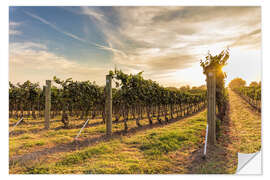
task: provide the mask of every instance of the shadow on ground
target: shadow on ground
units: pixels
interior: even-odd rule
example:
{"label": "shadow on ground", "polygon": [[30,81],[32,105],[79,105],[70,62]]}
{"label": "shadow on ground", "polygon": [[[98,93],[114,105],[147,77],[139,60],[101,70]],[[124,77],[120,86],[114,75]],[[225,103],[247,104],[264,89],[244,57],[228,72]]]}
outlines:
{"label": "shadow on ground", "polygon": [[228,105],[227,111],[227,115],[224,119],[221,125],[221,129],[220,136],[217,140],[217,144],[214,146],[207,146],[207,154],[204,160],[203,155],[203,150],[204,146],[197,150],[193,152],[190,157],[191,163],[188,169],[188,174],[233,174],[236,172],[238,159],[237,154],[237,148],[232,144],[237,141],[233,127],[233,125],[229,115],[230,108]]}

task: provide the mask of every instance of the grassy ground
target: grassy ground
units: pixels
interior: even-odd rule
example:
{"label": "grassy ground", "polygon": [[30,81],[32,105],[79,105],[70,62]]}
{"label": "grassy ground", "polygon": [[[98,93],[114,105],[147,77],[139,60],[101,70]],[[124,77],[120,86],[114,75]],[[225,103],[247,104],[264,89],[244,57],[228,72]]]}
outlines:
{"label": "grassy ground", "polygon": [[230,119],[234,128],[234,132],[235,134],[236,140],[234,140],[235,147],[239,152],[244,153],[253,153],[259,151],[261,147],[261,114],[257,112],[254,111],[251,106],[242,99],[235,93],[232,91],[230,91]]}
{"label": "grassy ground", "polygon": [[[187,166],[189,158],[185,159],[186,155],[191,153],[197,149],[202,143],[204,134],[203,133],[206,126],[206,112],[204,111],[194,116],[180,120],[174,123],[152,129],[147,129],[143,131],[132,133],[128,133],[124,135],[120,135],[110,140],[106,140],[85,147],[78,150],[74,149],[71,151],[62,151],[50,153],[43,157],[36,158],[34,156],[26,161],[10,164],[10,173],[82,173],[167,173],[188,173],[183,167],[179,165],[180,158],[183,165]],[[52,139],[58,139],[57,135],[52,135],[52,137],[44,137],[47,133],[44,132],[38,134],[39,138],[32,137],[32,141],[39,139],[39,141],[45,141],[53,147]],[[27,139],[17,139],[27,135],[20,135],[12,138],[14,143],[19,142],[22,144],[31,142],[31,138]],[[37,145],[34,145],[28,150],[37,152]],[[94,129],[98,127],[89,127],[86,131],[89,129]],[[41,149],[46,149],[44,144]],[[77,147],[75,143],[73,147]],[[88,134],[88,139],[91,133]],[[147,123],[146,119],[144,123]]]}
{"label": "grassy ground", "polygon": [[[260,114],[253,112],[248,105],[238,96],[230,91],[230,108],[227,116],[221,127],[221,134],[215,147],[209,147],[206,159],[202,160],[202,153],[206,124],[206,111],[200,112],[193,116],[182,119],[166,125],[157,125],[147,126],[147,120],[143,120],[144,128],[136,130],[135,120],[128,123],[131,130],[127,134],[117,133],[110,139],[104,138],[105,125],[101,124],[97,124],[93,126],[88,126],[83,132],[78,142],[74,142],[74,138],[79,130],[79,128],[67,129],[60,129],[61,123],[57,121],[51,125],[52,130],[46,131],[41,130],[36,133],[35,131],[29,132],[29,128],[43,129],[43,124],[30,125],[24,124],[15,128],[18,131],[26,131],[22,134],[15,134],[10,136],[10,174],[36,174],[40,173],[61,174],[142,174],[177,174],[190,173],[194,174],[209,173],[235,173],[237,166],[237,152],[250,153],[258,151],[261,145],[261,138],[260,134],[261,122]],[[113,131],[115,132],[123,129],[123,123],[118,124],[113,124]],[[73,126],[82,125],[84,121],[79,122],[75,121]],[[89,123],[101,122],[100,118]]]}
{"label": "grassy ground", "polygon": [[237,152],[246,153],[253,153],[259,151],[261,147],[261,118],[260,114],[253,111],[250,105],[248,104],[236,94],[233,91],[229,90],[229,107],[226,118],[224,120],[221,125],[221,129],[220,136],[215,147],[211,147],[208,151],[207,157],[204,161],[200,159],[201,149],[194,153],[193,157],[193,161],[194,166],[192,166],[191,171],[193,173],[216,173],[220,174],[229,173],[235,173],[237,168],[238,157]]}
{"label": "grassy ground", "polygon": [[[56,117],[52,122],[49,131],[44,130],[44,123],[40,120],[27,119],[25,124],[20,124],[11,132],[9,140],[9,144],[10,148],[9,155],[11,156],[15,156],[27,153],[36,151],[40,149],[53,147],[60,144],[72,143],[75,137],[86,120],[79,120],[75,119],[71,120],[70,127],[72,128],[66,129],[62,128],[63,124],[59,121],[60,117]],[[105,134],[106,129],[104,124],[102,124],[102,119],[91,119],[86,127],[82,132],[78,139],[79,140],[83,140],[86,138],[96,138],[101,136]],[[123,123],[119,123],[117,124],[113,124],[113,132],[120,131],[124,129]],[[133,128],[137,127],[135,121],[128,121],[128,127]],[[143,125],[148,124],[148,120],[143,120],[139,122]],[[10,130],[12,130],[14,126],[10,126]],[[12,125],[15,123],[11,123]]]}

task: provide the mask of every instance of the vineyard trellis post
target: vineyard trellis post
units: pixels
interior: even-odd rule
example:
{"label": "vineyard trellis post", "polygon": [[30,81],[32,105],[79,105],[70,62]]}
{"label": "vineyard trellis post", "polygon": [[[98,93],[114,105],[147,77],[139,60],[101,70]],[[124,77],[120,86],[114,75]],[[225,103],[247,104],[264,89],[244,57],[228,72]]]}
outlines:
{"label": "vineyard trellis post", "polygon": [[211,68],[210,68],[206,70],[207,78],[207,103],[208,101],[207,108],[207,122],[209,127],[208,136],[209,143],[210,145],[214,145],[216,142],[216,74],[215,69]]}
{"label": "vineyard trellis post", "polygon": [[49,129],[50,125],[50,118],[51,102],[51,82],[50,80],[46,80],[45,93],[45,129]]}
{"label": "vineyard trellis post", "polygon": [[112,76],[110,75],[106,75],[106,91],[105,108],[106,125],[106,134],[107,136],[111,136],[112,132]]}

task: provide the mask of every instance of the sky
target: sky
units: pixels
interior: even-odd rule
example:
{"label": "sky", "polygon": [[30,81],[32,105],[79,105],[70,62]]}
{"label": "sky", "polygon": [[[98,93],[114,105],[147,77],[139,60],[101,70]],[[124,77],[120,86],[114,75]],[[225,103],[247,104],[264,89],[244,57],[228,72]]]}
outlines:
{"label": "sky", "polygon": [[116,67],[126,73],[136,73],[143,71],[144,78],[153,80],[164,86],[170,86],[179,87],[185,85],[196,86],[205,84],[205,77],[199,63],[208,53],[215,54],[226,48],[230,48],[230,58],[224,70],[227,74],[226,85],[235,77],[241,77],[248,82],[261,80],[261,7],[195,7],[170,6],[124,7],[85,7],[60,7],[42,7],[10,6],[9,11],[9,80],[14,83],[27,81],[38,82],[43,85],[46,79],[51,79],[55,76],[64,79],[71,77],[75,80],[89,80],[101,85],[105,85],[105,75]]}

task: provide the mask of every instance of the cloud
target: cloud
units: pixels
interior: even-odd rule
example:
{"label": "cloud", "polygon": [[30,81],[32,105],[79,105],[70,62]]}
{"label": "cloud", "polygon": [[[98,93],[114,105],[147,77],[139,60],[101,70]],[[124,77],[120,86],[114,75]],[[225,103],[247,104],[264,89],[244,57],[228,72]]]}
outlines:
{"label": "cloud", "polygon": [[117,49],[112,48],[112,46],[109,42],[109,47],[96,44],[96,46],[102,49],[104,49],[110,51],[115,54],[119,54],[124,57],[128,57],[127,56],[124,52]]}
{"label": "cloud", "polygon": [[[261,45],[261,29],[257,29],[255,30],[254,30],[248,33],[242,35],[235,40],[230,46],[231,47],[239,47],[243,46],[249,48],[255,49],[259,49],[260,51]],[[251,46],[249,43],[251,40],[253,43]]]}
{"label": "cloud", "polygon": [[19,35],[23,33],[19,32],[21,31],[15,30],[10,29],[9,31],[9,35]]}
{"label": "cloud", "polygon": [[22,24],[23,23],[19,22],[10,21],[9,24],[10,27],[16,27]]}
{"label": "cloud", "polygon": [[252,7],[222,6],[224,7],[212,6],[198,7],[194,6],[196,7],[180,7],[172,9],[168,9],[168,11],[163,11],[162,13],[158,14],[152,18],[153,22],[152,21],[153,24],[158,23],[158,24],[162,23],[166,23],[172,21],[176,21],[180,20],[182,24],[183,23],[189,22],[192,23],[203,23],[201,22],[207,23],[210,21],[217,19],[222,20],[231,19],[231,17],[235,17],[238,18],[244,15],[250,15],[256,13],[256,11],[260,8],[256,7]]}
{"label": "cloud", "polygon": [[192,63],[196,62],[198,59],[195,57],[189,54],[185,55],[173,54],[169,54],[171,55],[162,56],[158,56],[153,58],[149,61],[147,61],[147,66],[149,66],[150,70],[155,71],[170,71],[174,70],[174,71],[185,68],[190,67]]}
{"label": "cloud", "polygon": [[[85,7],[82,11],[84,15],[89,16],[97,20],[96,24],[105,35],[108,44],[113,47],[122,52],[113,51],[113,63],[118,65],[131,71],[148,70],[150,74],[155,74],[155,71],[165,72],[178,70],[193,66],[194,63],[199,63],[199,60],[204,57],[208,50],[214,51],[228,47],[241,47],[256,48],[260,47],[260,25],[261,19],[260,7],[116,7],[108,9],[104,8],[100,9],[96,8]],[[109,10],[111,12],[110,16],[107,15]],[[92,13],[85,13],[88,11]]]}
{"label": "cloud", "polygon": [[95,19],[99,21],[105,22],[104,17],[104,15],[97,12],[87,7],[82,7],[82,9],[81,7],[82,11],[81,13],[85,15],[87,15],[94,18]]}
{"label": "cloud", "polygon": [[[26,11],[24,11],[27,15],[31,16],[31,17],[36,19],[43,23],[48,25],[52,28],[61,33],[66,35],[67,36],[71,38],[79,41],[83,43],[97,47],[101,49],[107,50],[110,51],[116,51],[120,52],[120,50],[115,49],[111,47],[107,47],[103,45],[99,45],[99,44],[87,41],[86,40],[79,37],[78,36],[63,30],[43,18],[40,17],[36,15]],[[98,14],[88,10],[85,10],[83,11],[89,15],[96,17],[99,20],[101,20],[101,16],[98,16]]]}
{"label": "cloud", "polygon": [[[96,7],[64,8],[71,12],[88,17],[91,21],[99,30],[103,35],[106,41],[105,45],[101,45],[94,42],[90,42],[76,35],[63,30],[54,24],[34,14],[25,11],[25,13],[65,35],[86,45],[91,45],[112,53],[111,63],[128,73],[135,73],[143,70],[145,76],[155,80],[159,80],[171,84],[173,77],[181,75],[182,81],[188,78],[183,76],[187,73],[190,77],[195,73],[189,74],[185,71],[196,66],[196,70],[201,74],[199,62],[209,50],[212,52],[217,52],[227,47],[244,49],[260,50],[261,44],[261,7],[176,7],[169,6],[167,7]],[[18,69],[24,67],[29,70],[29,73],[33,71],[45,73],[50,72],[64,76],[70,76],[83,79],[98,79],[97,81],[103,82],[105,74],[109,68],[91,68],[60,56],[51,53],[42,45],[27,43],[23,44],[12,44],[14,47],[11,57],[11,64],[20,72]],[[84,31],[86,34],[89,27],[84,27]],[[172,83],[178,83],[179,79],[176,80]],[[191,80],[196,81],[197,77]],[[181,74],[182,70],[186,72]]]}
{"label": "cloud", "polygon": [[23,23],[19,22],[10,21],[9,24],[9,35],[19,35],[23,33],[15,28],[19,28],[17,27],[19,26]]}
{"label": "cloud", "polygon": [[34,76],[36,81],[41,82],[45,81],[44,77],[51,78],[55,76],[62,78],[66,78],[71,77],[78,80],[87,80],[96,81],[101,84],[105,84],[103,82],[107,71],[109,70],[103,67],[90,67],[84,64],[80,64],[73,60],[67,59],[63,57],[47,51],[47,47],[45,45],[31,42],[27,42],[23,43],[10,43],[10,80],[14,82],[20,82],[24,81],[28,79],[32,80]]}
{"label": "cloud", "polygon": [[33,50],[35,49],[38,50],[36,49],[41,50],[47,50],[47,46],[43,44],[31,42],[14,42],[10,44],[10,51],[13,52],[24,52],[28,50]]}
{"label": "cloud", "polygon": [[43,18],[40,17],[36,15],[26,11],[24,11],[25,13],[33,18],[38,20],[43,23],[46,24],[55,30],[63,34],[64,34],[69,37],[76,40],[83,42],[85,42],[85,40],[71,33],[64,31],[56,26],[56,25],[53,24]]}

